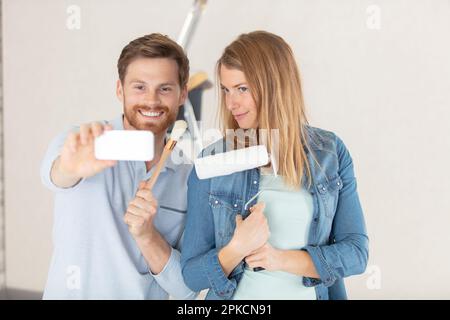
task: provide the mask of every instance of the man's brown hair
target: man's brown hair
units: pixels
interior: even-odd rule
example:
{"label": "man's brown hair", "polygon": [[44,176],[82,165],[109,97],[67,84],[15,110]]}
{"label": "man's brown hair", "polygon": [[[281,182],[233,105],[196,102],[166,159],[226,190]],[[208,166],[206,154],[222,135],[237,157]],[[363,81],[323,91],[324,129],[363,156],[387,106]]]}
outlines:
{"label": "man's brown hair", "polygon": [[139,58],[165,58],[174,59],[178,66],[179,85],[182,88],[187,84],[189,75],[189,61],[182,47],[168,37],[159,33],[153,33],[136,39],[130,42],[122,51],[117,64],[120,82],[123,84],[127,70],[128,65],[135,60]]}

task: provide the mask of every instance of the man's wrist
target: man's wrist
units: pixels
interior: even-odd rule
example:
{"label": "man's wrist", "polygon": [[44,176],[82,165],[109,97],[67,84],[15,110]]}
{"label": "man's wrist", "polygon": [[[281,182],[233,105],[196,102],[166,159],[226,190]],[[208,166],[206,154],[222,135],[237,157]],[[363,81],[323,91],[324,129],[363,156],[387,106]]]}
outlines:
{"label": "man's wrist", "polygon": [[65,172],[61,166],[61,157],[59,156],[53,163],[50,176],[52,183],[59,187],[64,188],[69,188],[74,186],[78,184],[82,179],[82,177],[77,177],[69,173]]}
{"label": "man's wrist", "polygon": [[156,228],[152,227],[151,229],[144,234],[143,234],[139,236],[135,237],[135,241],[140,245],[145,246],[149,246],[153,244],[156,240],[158,236],[158,230],[157,232]]}

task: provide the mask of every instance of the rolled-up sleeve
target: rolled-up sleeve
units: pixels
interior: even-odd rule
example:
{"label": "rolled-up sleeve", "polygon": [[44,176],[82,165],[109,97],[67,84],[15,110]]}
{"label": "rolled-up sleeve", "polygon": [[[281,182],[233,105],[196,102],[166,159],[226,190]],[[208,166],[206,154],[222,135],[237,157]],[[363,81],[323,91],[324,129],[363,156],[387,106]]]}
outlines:
{"label": "rolled-up sleeve", "polygon": [[232,295],[237,285],[236,280],[227,278],[220,264],[218,257],[218,250],[215,245],[214,226],[213,216],[209,204],[209,180],[199,180],[194,168],[190,176],[188,184],[188,208],[181,261],[183,277],[188,287],[194,291],[200,291],[204,289],[212,289],[216,295],[224,299],[229,299]]}
{"label": "rolled-up sleeve", "polygon": [[166,264],[161,272],[157,274],[152,274],[154,278],[158,283],[169,295],[175,299],[195,299],[198,293],[191,290],[186,286],[183,280],[180,263],[181,255],[179,251],[173,248],[172,247],[170,256]]}
{"label": "rolled-up sleeve", "polygon": [[360,274],[365,271],[367,264],[369,251],[368,246],[369,242],[366,229],[363,213],[358,194],[352,159],[342,140],[337,137],[337,152],[339,163],[339,174],[343,183],[343,187],[339,192],[339,197],[328,244],[316,246],[309,245],[301,248],[310,254],[320,279],[304,277],[303,282],[305,286],[315,286],[322,283],[327,287],[331,286],[339,279],[353,275]]}

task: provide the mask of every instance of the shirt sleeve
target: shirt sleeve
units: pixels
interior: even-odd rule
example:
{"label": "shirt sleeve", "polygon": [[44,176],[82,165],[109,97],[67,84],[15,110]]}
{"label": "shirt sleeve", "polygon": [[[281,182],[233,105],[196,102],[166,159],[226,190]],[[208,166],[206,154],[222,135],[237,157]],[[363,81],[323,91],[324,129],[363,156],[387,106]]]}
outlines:
{"label": "shirt sleeve", "polygon": [[69,192],[77,187],[82,184],[84,179],[82,179],[75,185],[69,188],[62,188],[55,185],[51,179],[51,171],[54,161],[58,158],[61,153],[62,148],[66,139],[70,132],[74,131],[78,129],[78,127],[72,127],[57,136],[51,141],[41,164],[40,172],[41,180],[44,186],[54,192]]}
{"label": "shirt sleeve", "polygon": [[170,256],[168,261],[161,272],[155,275],[150,271],[154,278],[163,289],[171,296],[176,299],[195,299],[198,293],[190,290],[184,282],[181,271],[180,259],[181,255],[179,251],[173,248],[172,247]]}
{"label": "shirt sleeve", "polygon": [[181,262],[183,275],[187,285],[193,290],[198,291],[205,289],[212,289],[217,296],[228,300],[232,295],[237,286],[237,281],[233,278],[229,279],[225,274],[220,264],[218,257],[218,250],[215,245],[214,226],[213,215],[210,210],[208,197],[209,185],[209,179],[201,180],[198,179],[195,169],[193,169],[189,179],[188,190],[188,207]]}
{"label": "shirt sleeve", "polygon": [[339,161],[339,174],[342,180],[343,186],[339,193],[339,197],[328,244],[316,246],[308,245],[302,249],[309,253],[321,279],[303,277],[304,285],[309,287],[324,283],[325,287],[330,287],[339,279],[353,275],[360,274],[364,272],[366,268],[368,259],[368,238],[362,209],[357,191],[357,186],[352,159],[342,140],[337,137],[337,153]]}

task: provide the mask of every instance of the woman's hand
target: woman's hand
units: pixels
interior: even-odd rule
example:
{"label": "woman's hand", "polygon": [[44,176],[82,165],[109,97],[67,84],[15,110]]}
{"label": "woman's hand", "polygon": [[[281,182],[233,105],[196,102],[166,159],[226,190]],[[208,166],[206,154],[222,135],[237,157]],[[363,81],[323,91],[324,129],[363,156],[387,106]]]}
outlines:
{"label": "woman's hand", "polygon": [[282,269],[282,264],[283,260],[282,255],[283,251],[272,247],[268,242],[261,247],[253,252],[245,258],[245,261],[251,269],[252,268],[261,267],[269,271],[276,271]]}
{"label": "woman's hand", "polygon": [[262,202],[257,204],[250,209],[251,213],[244,221],[239,213],[236,217],[236,226],[232,240],[230,242],[236,251],[240,253],[244,257],[264,245],[268,240],[270,233],[268,223],[263,211],[266,205]]}
{"label": "woman's hand", "polygon": [[261,267],[269,271],[282,271],[305,277],[320,279],[311,257],[308,252],[301,250],[283,250],[274,248],[268,243],[253,252],[244,259],[250,268]]}
{"label": "woman's hand", "polygon": [[258,203],[250,209],[251,213],[244,221],[239,213],[236,217],[236,227],[231,241],[218,252],[218,259],[226,276],[228,277],[234,268],[248,255],[253,251],[262,246],[267,242],[270,234],[268,224],[263,212],[265,205],[264,203]]}

